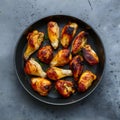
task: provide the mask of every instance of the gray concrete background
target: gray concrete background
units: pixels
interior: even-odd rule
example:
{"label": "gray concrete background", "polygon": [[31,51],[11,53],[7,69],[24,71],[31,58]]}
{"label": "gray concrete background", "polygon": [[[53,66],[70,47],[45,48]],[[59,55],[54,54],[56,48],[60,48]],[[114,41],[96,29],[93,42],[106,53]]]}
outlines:
{"label": "gray concrete background", "polygon": [[[119,50],[120,44],[120,0],[0,0],[0,120],[120,120],[120,48]],[[72,105],[66,106],[55,106],[47,105],[43,103],[39,102],[31,97],[21,86],[15,73],[13,61],[14,52],[17,41],[24,29],[37,20],[44,17],[50,15],[54,14],[60,14],[71,15],[77,17],[91,25],[99,34],[101,37],[105,47],[107,60],[106,63],[106,67],[103,79],[98,88],[91,95],[81,102]]]}

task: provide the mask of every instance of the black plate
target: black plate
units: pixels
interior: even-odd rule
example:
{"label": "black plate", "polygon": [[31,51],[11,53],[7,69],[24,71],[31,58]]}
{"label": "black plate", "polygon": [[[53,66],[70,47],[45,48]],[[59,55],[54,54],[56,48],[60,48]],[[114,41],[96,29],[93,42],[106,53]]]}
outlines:
{"label": "black plate", "polygon": [[[54,105],[65,105],[74,103],[81,100],[86,97],[95,90],[95,89],[100,82],[104,70],[105,62],[105,55],[104,48],[99,36],[98,35],[89,25],[77,18],[71,16],[61,15],[53,15],[55,16],[50,16],[42,19],[36,22],[29,27],[24,31],[17,44],[17,45],[15,53],[15,66],[17,75],[21,84],[27,92],[35,98],[42,102]],[[47,97],[43,97],[41,96],[32,89],[30,85],[30,77],[25,74],[24,71],[24,64],[23,55],[27,42],[26,38],[27,34],[35,29],[42,31],[46,34],[47,34],[47,23],[50,21],[56,21],[60,27],[60,30],[66,24],[71,21],[72,22],[76,22],[79,26],[79,30],[78,28],[77,33],[83,30],[87,31],[89,33],[88,38],[88,42],[97,53],[100,60],[99,64],[98,64],[94,66],[90,66],[87,64],[85,65],[85,69],[89,69],[90,70],[97,75],[97,80],[94,81],[92,85],[87,91],[83,93],[79,93],[77,92],[73,95],[70,97],[65,99],[60,96],[54,89],[51,91]],[[47,44],[51,44],[49,42],[49,40],[44,40],[43,44],[41,45],[43,46]],[[43,64],[43,66],[42,66],[45,71],[48,66],[47,65]],[[35,53],[31,56],[34,57],[35,57],[36,53]],[[70,80],[74,78],[69,78]],[[69,79],[67,78],[66,78],[64,79]]]}

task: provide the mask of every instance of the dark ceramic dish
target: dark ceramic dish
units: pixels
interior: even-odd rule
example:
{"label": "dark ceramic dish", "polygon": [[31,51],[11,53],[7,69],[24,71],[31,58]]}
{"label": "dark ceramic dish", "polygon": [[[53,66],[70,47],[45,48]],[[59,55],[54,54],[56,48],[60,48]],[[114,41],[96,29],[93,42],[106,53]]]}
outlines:
{"label": "dark ceramic dish", "polygon": [[[15,67],[17,75],[21,84],[28,93],[35,98],[42,102],[54,105],[65,105],[74,103],[79,101],[83,99],[89,95],[93,92],[100,82],[103,74],[105,63],[105,53],[103,45],[100,38],[96,32],[87,24],[79,19],[71,16],[61,15],[56,15],[47,17],[41,19],[33,24],[24,31],[17,44],[15,52]],[[86,63],[84,69],[88,69],[90,70],[97,75],[97,80],[94,81],[92,85],[87,91],[83,93],[79,93],[77,92],[70,97],[65,99],[60,96],[54,88],[51,91],[47,97],[43,97],[41,96],[31,88],[30,83],[30,76],[27,76],[24,72],[24,62],[23,55],[27,42],[26,38],[27,34],[35,29],[39,30],[44,32],[46,37],[47,31],[47,23],[50,21],[56,21],[60,27],[60,30],[66,24],[71,21],[71,22],[75,22],[77,23],[79,27],[76,34],[82,30],[84,30],[89,33],[88,36],[88,42],[97,53],[100,60],[99,64],[95,65],[96,66],[91,66]],[[41,46],[43,46],[47,44],[51,44],[49,42],[49,40],[45,39]],[[43,69],[46,70],[48,67],[48,65],[44,64],[42,64]],[[36,51],[32,56],[32,57],[36,57]],[[64,78],[67,79],[73,80],[72,76],[71,78]],[[60,50],[61,46],[61,44],[59,47]],[[68,68],[67,65],[66,68]]]}

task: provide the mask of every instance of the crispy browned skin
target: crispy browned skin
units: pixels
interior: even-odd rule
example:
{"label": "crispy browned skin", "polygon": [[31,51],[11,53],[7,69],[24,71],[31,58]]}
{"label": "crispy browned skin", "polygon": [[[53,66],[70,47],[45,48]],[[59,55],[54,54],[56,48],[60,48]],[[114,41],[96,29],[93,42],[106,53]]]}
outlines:
{"label": "crispy browned skin", "polygon": [[76,80],[77,82],[83,70],[83,57],[79,55],[78,55],[74,57],[70,63],[70,69],[72,70],[75,82]]}
{"label": "crispy browned skin", "polygon": [[27,39],[28,40],[27,47],[24,53],[24,59],[27,60],[31,54],[32,54],[37,50],[38,50],[42,42],[44,37],[44,33],[43,32],[39,32],[36,30],[34,30],[34,31],[28,34]]}
{"label": "crispy browned skin", "polygon": [[45,46],[39,49],[37,56],[40,60],[41,61],[48,64],[50,63],[53,57],[53,51],[51,46],[47,45],[48,46]]}
{"label": "crispy browned skin", "polygon": [[71,52],[70,54],[70,50],[66,49],[63,49],[59,51],[58,52],[53,58],[50,64],[52,65],[50,66],[63,66],[67,64],[71,61],[72,57]]}
{"label": "crispy browned skin", "polygon": [[39,94],[43,96],[47,96],[50,90],[52,85],[50,81],[44,78],[37,77],[35,78],[31,78],[31,85],[34,91],[38,92]]}
{"label": "crispy browned skin", "polygon": [[71,70],[63,69],[55,67],[51,67],[47,70],[46,74],[47,72],[47,77],[52,80],[57,80],[63,78],[63,77],[72,76],[72,71]]}
{"label": "crispy browned skin", "polygon": [[50,40],[51,44],[54,49],[58,48],[59,40],[59,27],[57,23],[53,21],[50,21],[48,24],[48,36]]}
{"label": "crispy browned skin", "polygon": [[26,64],[25,62],[24,70],[26,74],[37,76],[44,77],[46,77],[46,73],[42,70],[42,68],[39,63],[34,60],[34,58],[30,58],[32,59],[27,60]]}
{"label": "crispy browned skin", "polygon": [[72,40],[72,39],[74,36],[77,30],[78,26],[76,23],[70,23],[66,25],[65,25],[62,30],[61,35],[61,40],[60,38],[61,43],[64,48],[68,48],[68,47],[70,44]]}
{"label": "crispy browned skin", "polygon": [[98,63],[99,63],[99,59],[97,55],[93,49],[92,49],[90,45],[85,45],[82,50],[83,51],[83,55],[85,59],[90,65],[94,65]]}
{"label": "crispy browned skin", "polygon": [[55,87],[59,93],[61,95],[65,98],[69,97],[69,96],[75,92],[74,86],[72,81],[64,80],[58,80],[55,85]]}
{"label": "crispy browned skin", "polygon": [[83,72],[78,82],[78,90],[79,92],[83,92],[87,90],[92,84],[93,81],[96,80],[96,75],[91,72],[92,71],[86,70],[87,71]]}
{"label": "crispy browned skin", "polygon": [[72,46],[72,52],[73,54],[77,54],[83,47],[86,43],[87,41],[86,34],[88,34],[84,31],[81,31],[75,38],[73,41]]}

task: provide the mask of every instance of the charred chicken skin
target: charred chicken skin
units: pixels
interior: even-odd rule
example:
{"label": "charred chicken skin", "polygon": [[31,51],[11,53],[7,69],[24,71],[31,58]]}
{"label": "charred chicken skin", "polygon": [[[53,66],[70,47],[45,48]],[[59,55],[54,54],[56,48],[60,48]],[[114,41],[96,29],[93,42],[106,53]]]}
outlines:
{"label": "charred chicken skin", "polygon": [[50,41],[53,48],[56,49],[58,48],[59,40],[59,27],[57,23],[52,21],[51,20],[48,24],[48,36]]}
{"label": "charred chicken skin", "polygon": [[79,80],[78,83],[78,91],[80,92],[84,92],[91,86],[93,81],[96,80],[96,75],[90,71],[88,70],[86,70],[86,71],[81,74],[83,75],[81,75]]}
{"label": "charred chicken skin", "polygon": [[55,67],[50,67],[47,71],[47,77],[52,80],[57,80],[63,78],[63,77],[72,76],[72,71],[70,70],[63,69]]}
{"label": "charred chicken skin", "polygon": [[74,78],[75,81],[78,81],[81,74],[83,70],[83,57],[79,55],[78,55],[74,57],[70,63],[70,68],[72,71]]}
{"label": "charred chicken skin", "polygon": [[69,96],[75,92],[75,91],[74,87],[73,82],[66,80],[59,80],[55,83],[55,87],[59,94],[65,98],[69,97]]}
{"label": "charred chicken skin", "polygon": [[36,30],[34,30],[34,31],[28,34],[27,39],[28,40],[27,47],[24,53],[24,59],[27,60],[31,54],[32,54],[37,50],[38,50],[42,42],[44,37],[44,33],[43,32],[39,32]]}
{"label": "charred chicken skin", "polygon": [[24,70],[26,74],[37,76],[44,77],[42,78],[46,77],[46,74],[43,70],[40,64],[33,59],[35,58],[32,58],[28,60],[27,61],[25,64]]}
{"label": "charred chicken skin", "polygon": [[81,50],[86,43],[87,41],[86,35],[88,34],[84,31],[81,31],[75,38],[73,41],[72,46],[72,50],[71,50],[73,54],[77,54],[80,50],[81,52]]}
{"label": "charred chicken skin", "polygon": [[47,96],[52,86],[51,82],[48,80],[44,78],[38,77],[34,78],[31,78],[31,85],[34,91],[38,92],[41,96]]}
{"label": "charred chicken skin", "polygon": [[85,59],[90,65],[94,65],[98,63],[99,63],[99,59],[96,53],[91,47],[90,45],[85,45],[82,50],[83,51],[83,55]]}
{"label": "charred chicken skin", "polygon": [[63,49],[59,51],[58,52],[53,58],[50,64],[52,66],[63,66],[67,64],[71,61],[72,57],[71,52],[70,54],[70,50],[66,49]]}
{"label": "charred chicken skin", "polygon": [[51,61],[53,57],[53,51],[51,46],[47,45],[48,46],[45,46],[40,49],[39,50],[37,56],[39,59],[41,61],[47,64],[49,64]]}
{"label": "charred chicken skin", "polygon": [[72,39],[74,36],[77,30],[78,26],[76,23],[70,23],[66,25],[65,25],[62,30],[61,35],[61,40],[60,40],[62,45],[64,48],[68,48],[68,47],[70,44],[72,40]]}

